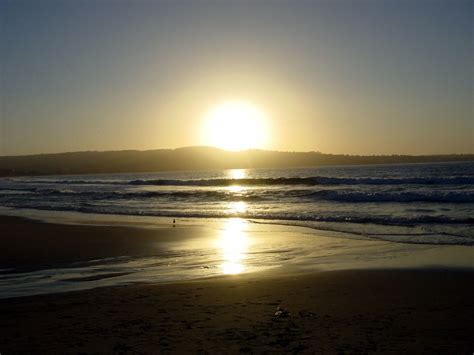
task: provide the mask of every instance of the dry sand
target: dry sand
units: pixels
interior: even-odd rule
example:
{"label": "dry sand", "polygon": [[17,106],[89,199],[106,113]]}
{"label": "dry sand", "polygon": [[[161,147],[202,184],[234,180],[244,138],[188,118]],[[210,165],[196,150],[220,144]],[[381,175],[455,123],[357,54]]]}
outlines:
{"label": "dry sand", "polygon": [[[373,271],[322,272],[318,274],[259,279],[248,277],[234,277],[187,283],[100,288],[88,291],[0,300],[0,346],[2,354],[19,353],[208,353],[270,352],[287,353],[422,353],[471,354],[474,349],[474,275],[468,272],[430,271]],[[278,305],[290,313],[287,317],[275,315]]]}

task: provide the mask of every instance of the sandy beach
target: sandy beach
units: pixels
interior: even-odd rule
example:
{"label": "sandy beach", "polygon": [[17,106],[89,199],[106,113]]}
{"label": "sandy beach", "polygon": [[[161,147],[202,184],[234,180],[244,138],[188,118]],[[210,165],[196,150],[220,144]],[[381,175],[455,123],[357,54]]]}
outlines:
{"label": "sandy beach", "polygon": [[[184,282],[141,283],[125,286],[101,287],[80,291],[1,299],[0,306],[2,317],[0,341],[2,353],[223,353],[289,353],[471,353],[474,348],[474,305],[474,273],[467,268],[437,267],[393,269],[388,267],[356,270],[306,272],[293,268],[280,268],[238,275],[228,275]],[[15,217],[1,217],[3,232],[0,240],[2,253],[1,268],[19,267],[25,270],[61,267],[64,263],[124,255],[146,256],[158,254],[168,241],[183,238],[192,230],[195,238],[204,238],[209,229],[203,226],[177,228],[162,226],[147,229],[131,226],[67,225],[38,222]],[[80,278],[69,282],[99,282],[103,278],[121,275],[103,275],[96,280]]]}
{"label": "sandy beach", "polygon": [[[473,304],[474,290],[474,274],[469,272],[429,271],[345,271],[273,278],[234,277],[178,284],[144,285],[97,289],[79,292],[1,300],[0,343],[4,354],[25,353],[282,353],[419,353],[470,354],[474,348]],[[285,311],[278,317],[277,306]]]}
{"label": "sandy beach", "polygon": [[473,23],[473,0],[446,1],[342,0],[162,1],[116,1],[0,0],[0,249],[0,355],[35,354],[419,354],[474,355],[474,218]]}
{"label": "sandy beach", "polygon": [[[62,263],[128,255],[140,256],[155,255],[160,249],[161,244],[157,243],[157,238],[162,243],[173,240],[175,241],[186,234],[179,228],[173,228],[171,224],[158,230],[152,229],[108,225],[107,227],[90,225],[71,225],[48,223],[10,216],[0,216],[0,221],[4,235],[0,240],[0,247],[2,255],[0,263],[0,268],[19,267],[23,269],[36,269],[56,266]],[[200,228],[194,228],[193,235],[200,235]]]}

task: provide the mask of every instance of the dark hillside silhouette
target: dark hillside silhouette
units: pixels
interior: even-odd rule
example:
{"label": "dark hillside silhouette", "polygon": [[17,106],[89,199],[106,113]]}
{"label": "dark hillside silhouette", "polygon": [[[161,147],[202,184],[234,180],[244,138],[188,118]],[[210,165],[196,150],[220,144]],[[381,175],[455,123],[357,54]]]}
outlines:
{"label": "dark hillside silhouette", "polygon": [[185,148],[142,151],[131,150],[99,152],[95,151],[17,156],[6,156],[0,157],[0,176],[76,174],[167,171],[224,169],[237,168],[279,168],[332,165],[348,165],[381,164],[468,161],[474,161],[474,154],[409,156],[405,155],[377,155],[369,156],[325,154],[318,152],[287,152],[256,150],[250,150],[238,152],[227,151],[211,147],[189,147]]}

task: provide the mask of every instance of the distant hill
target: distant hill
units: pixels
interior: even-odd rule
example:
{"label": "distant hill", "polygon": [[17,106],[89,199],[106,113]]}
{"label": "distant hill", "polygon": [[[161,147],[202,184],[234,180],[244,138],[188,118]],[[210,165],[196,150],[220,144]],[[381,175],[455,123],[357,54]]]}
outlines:
{"label": "distant hill", "polygon": [[0,176],[41,175],[82,174],[132,172],[226,169],[235,168],[278,168],[333,165],[393,164],[398,163],[416,163],[462,161],[474,161],[474,154],[409,156],[405,155],[382,155],[366,156],[325,154],[317,152],[287,152],[256,150],[250,150],[238,152],[232,152],[210,147],[187,147],[187,148],[140,151],[131,150],[123,151],[110,151],[100,152],[94,151],[18,156],[6,156],[0,157]]}

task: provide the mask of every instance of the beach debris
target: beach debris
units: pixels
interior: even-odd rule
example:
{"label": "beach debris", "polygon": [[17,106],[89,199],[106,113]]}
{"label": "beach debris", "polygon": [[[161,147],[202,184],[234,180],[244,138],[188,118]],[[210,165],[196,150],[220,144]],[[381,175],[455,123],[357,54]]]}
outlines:
{"label": "beach debris", "polygon": [[287,318],[292,314],[289,311],[280,306],[277,306],[276,311],[274,315],[277,318]]}

